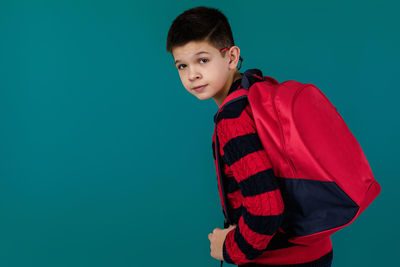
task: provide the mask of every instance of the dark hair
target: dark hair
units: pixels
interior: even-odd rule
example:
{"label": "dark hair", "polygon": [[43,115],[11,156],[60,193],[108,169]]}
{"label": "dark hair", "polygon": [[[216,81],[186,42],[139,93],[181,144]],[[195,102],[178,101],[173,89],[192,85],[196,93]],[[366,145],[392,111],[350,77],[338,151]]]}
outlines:
{"label": "dark hair", "polygon": [[207,41],[216,48],[220,50],[226,47],[230,47],[234,45],[233,35],[228,21],[224,14],[217,9],[200,6],[185,11],[181,14],[173,21],[168,33],[167,40],[167,44],[166,48],[168,52],[172,53],[172,49],[177,46],[185,45],[187,43],[191,41]]}

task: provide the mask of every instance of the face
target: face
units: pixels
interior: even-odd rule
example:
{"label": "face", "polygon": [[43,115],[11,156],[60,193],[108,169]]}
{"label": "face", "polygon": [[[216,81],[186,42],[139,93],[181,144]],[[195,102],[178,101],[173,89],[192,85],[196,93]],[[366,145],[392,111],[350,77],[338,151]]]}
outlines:
{"label": "face", "polygon": [[201,100],[212,98],[218,103],[221,103],[229,90],[230,86],[229,81],[233,76],[236,66],[233,66],[229,56],[229,50],[225,52],[225,57],[223,57],[219,50],[205,41],[192,41],[184,45],[177,47],[172,50],[172,54],[174,58],[176,67],[183,85],[187,91],[194,95]]}

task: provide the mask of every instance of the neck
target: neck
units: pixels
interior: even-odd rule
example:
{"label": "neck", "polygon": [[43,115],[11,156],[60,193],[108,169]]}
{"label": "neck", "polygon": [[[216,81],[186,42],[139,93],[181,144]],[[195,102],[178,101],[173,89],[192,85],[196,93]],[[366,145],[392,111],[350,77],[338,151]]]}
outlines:
{"label": "neck", "polygon": [[220,107],[227,96],[230,89],[230,88],[234,82],[242,77],[242,76],[238,70],[236,70],[228,79],[228,83],[227,83],[225,88],[222,90],[220,95],[216,95],[214,98],[214,100],[218,106],[219,107]]}

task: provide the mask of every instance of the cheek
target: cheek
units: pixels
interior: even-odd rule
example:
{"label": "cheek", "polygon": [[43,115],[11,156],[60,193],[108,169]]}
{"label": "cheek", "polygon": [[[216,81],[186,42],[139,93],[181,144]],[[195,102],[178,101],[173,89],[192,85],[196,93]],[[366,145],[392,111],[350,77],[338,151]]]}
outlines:
{"label": "cheek", "polygon": [[186,78],[187,74],[185,73],[188,73],[184,70],[180,71],[179,70],[179,75],[182,81],[186,81],[187,77]]}
{"label": "cheek", "polygon": [[182,83],[184,83],[185,79],[184,81],[184,77],[181,72],[178,72],[179,77]]}
{"label": "cheek", "polygon": [[226,80],[225,73],[218,68],[217,68],[211,73],[213,82],[214,80],[214,85],[218,88],[220,88],[224,86],[224,81]]}
{"label": "cheek", "polygon": [[214,80],[221,81],[223,81],[227,73],[227,72],[223,70],[226,68],[226,64],[225,66],[224,62],[218,62],[217,64],[213,65],[213,69],[211,71],[211,75],[212,75]]}
{"label": "cheek", "polygon": [[187,79],[186,79],[184,74],[182,73],[184,72],[180,72],[179,75],[182,85],[187,89]]}

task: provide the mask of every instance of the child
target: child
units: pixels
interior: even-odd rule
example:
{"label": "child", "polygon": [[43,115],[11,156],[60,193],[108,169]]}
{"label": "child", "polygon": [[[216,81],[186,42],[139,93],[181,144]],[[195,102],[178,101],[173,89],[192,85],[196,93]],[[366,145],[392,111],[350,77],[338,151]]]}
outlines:
{"label": "child", "polygon": [[[280,227],[284,221],[284,203],[268,156],[262,145],[256,130],[251,109],[246,98],[241,98],[218,112],[214,118],[219,146],[218,152],[223,160],[223,181],[219,181],[219,188],[222,205],[225,193],[231,214],[230,225],[225,229],[216,228],[208,235],[212,257],[240,266],[295,266],[310,267],[331,266],[333,254],[330,237],[318,239],[310,243],[302,244],[292,243],[288,240],[289,236]],[[169,30],[167,38],[167,51],[171,53],[183,85],[189,92],[201,100],[213,98],[219,108],[228,95],[235,91],[241,84],[243,74],[238,71],[237,64],[241,60],[239,47],[235,46],[230,26],[226,17],[217,8],[197,7],[185,11],[174,20]],[[215,135],[212,141],[215,161]],[[224,184],[225,192],[221,192],[220,182]]]}

